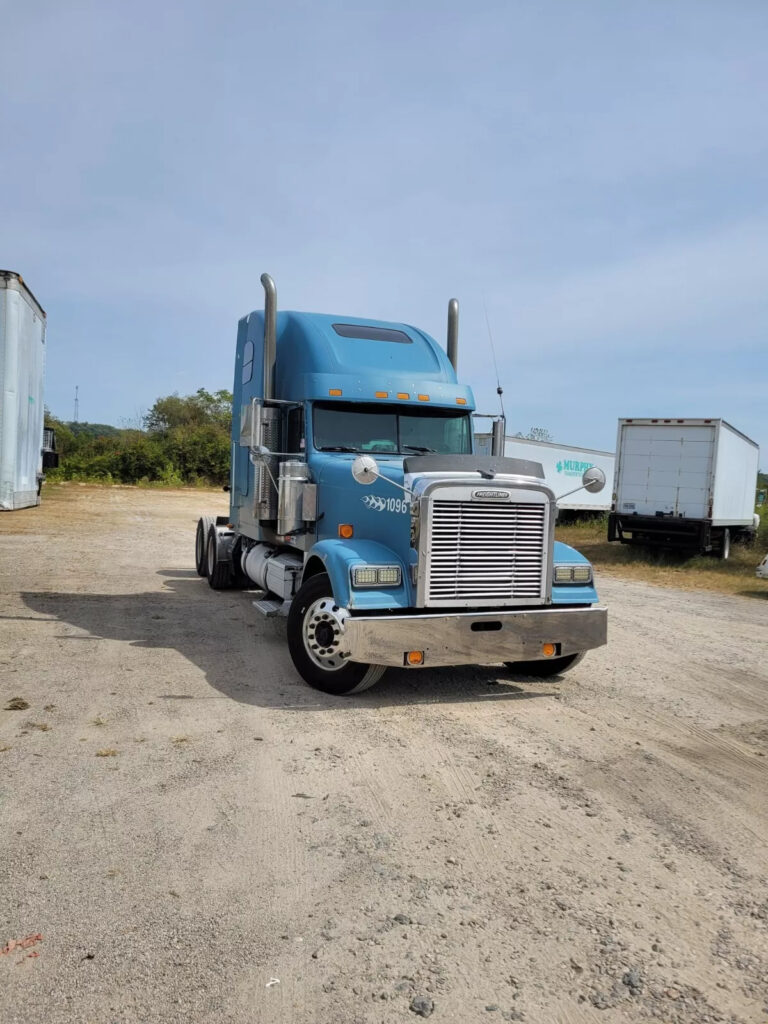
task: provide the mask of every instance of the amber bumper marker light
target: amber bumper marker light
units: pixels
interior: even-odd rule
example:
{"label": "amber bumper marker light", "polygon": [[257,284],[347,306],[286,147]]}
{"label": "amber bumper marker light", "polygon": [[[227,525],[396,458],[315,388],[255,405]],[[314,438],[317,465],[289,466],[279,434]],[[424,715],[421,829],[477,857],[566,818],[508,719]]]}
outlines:
{"label": "amber bumper marker light", "polygon": [[405,653],[404,658],[404,665],[414,667],[422,665],[424,661],[424,651],[410,651]]}
{"label": "amber bumper marker light", "polygon": [[544,643],[541,650],[543,655],[548,658],[554,656],[556,652],[556,645],[552,643]]}

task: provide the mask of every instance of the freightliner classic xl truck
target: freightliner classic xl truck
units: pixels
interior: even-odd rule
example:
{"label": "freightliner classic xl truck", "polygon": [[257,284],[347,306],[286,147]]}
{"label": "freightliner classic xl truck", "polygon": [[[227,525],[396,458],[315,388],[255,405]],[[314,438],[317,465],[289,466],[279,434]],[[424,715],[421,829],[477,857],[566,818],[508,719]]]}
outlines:
{"label": "freightliner classic xl truck", "polygon": [[[264,273],[265,308],[239,321],[235,367],[229,516],[199,518],[196,535],[196,568],[214,590],[235,586],[259,588],[264,596],[253,603],[265,614],[286,614],[289,650],[297,671],[309,685],[335,695],[357,693],[376,682],[388,666],[416,669],[447,665],[504,663],[525,674],[550,677],[571,667],[590,649],[606,643],[606,610],[599,606],[590,564],[575,550],[554,540],[556,501],[537,462],[473,453],[472,392],[457,382],[458,302],[449,302],[447,354],[424,332],[409,325],[343,316],[278,311],[274,282]],[[598,490],[606,482],[599,468],[588,469],[581,486]]]}

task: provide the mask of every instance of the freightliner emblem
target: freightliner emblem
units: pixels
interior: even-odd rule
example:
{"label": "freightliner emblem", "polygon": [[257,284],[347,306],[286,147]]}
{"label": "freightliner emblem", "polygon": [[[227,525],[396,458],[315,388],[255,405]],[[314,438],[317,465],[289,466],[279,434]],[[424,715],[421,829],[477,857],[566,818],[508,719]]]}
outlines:
{"label": "freightliner emblem", "polygon": [[476,490],[472,492],[472,498],[482,499],[509,500],[511,496],[508,491],[500,490]]}

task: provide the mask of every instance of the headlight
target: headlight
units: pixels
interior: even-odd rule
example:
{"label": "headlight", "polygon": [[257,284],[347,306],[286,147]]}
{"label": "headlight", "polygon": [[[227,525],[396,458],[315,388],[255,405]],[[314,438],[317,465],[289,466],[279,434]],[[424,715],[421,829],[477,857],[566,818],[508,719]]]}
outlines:
{"label": "headlight", "polygon": [[399,586],[401,581],[401,570],[399,565],[384,565],[380,566],[360,565],[352,568],[352,586],[357,587]]}
{"label": "headlight", "polygon": [[553,573],[553,581],[555,585],[570,584],[579,584],[584,585],[592,582],[592,569],[590,565],[582,563],[576,564],[555,565]]}

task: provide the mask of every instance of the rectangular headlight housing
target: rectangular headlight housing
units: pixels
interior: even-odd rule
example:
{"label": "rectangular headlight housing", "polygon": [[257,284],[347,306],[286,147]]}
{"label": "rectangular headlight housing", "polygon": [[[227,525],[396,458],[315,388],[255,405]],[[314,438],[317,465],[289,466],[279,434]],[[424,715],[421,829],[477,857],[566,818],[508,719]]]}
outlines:
{"label": "rectangular headlight housing", "polygon": [[592,569],[590,565],[582,563],[576,564],[563,564],[554,566],[553,575],[553,583],[557,585],[570,584],[586,585],[592,582]]}
{"label": "rectangular headlight housing", "polygon": [[351,571],[352,585],[356,587],[399,586],[401,582],[401,569],[399,565],[382,565],[378,566],[366,565],[353,566]]}

